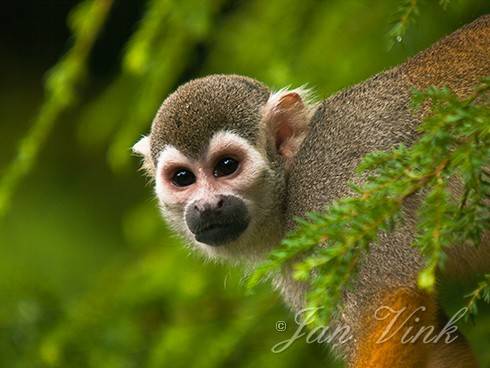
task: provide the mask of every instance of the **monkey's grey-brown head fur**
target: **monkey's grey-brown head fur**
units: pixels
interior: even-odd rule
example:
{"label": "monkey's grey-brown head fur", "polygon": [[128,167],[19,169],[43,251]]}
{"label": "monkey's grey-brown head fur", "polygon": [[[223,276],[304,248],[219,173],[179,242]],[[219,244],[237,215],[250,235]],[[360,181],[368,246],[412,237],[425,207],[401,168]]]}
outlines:
{"label": "monkey's grey-brown head fur", "polygon": [[166,144],[171,144],[190,157],[197,157],[203,150],[214,133],[223,130],[233,131],[255,145],[259,123],[261,119],[260,109],[267,102],[270,92],[264,85],[250,78],[236,75],[214,75],[204,78],[193,80],[181,86],[164,101],[153,122],[151,136],[151,150],[152,158],[155,162],[158,154]]}

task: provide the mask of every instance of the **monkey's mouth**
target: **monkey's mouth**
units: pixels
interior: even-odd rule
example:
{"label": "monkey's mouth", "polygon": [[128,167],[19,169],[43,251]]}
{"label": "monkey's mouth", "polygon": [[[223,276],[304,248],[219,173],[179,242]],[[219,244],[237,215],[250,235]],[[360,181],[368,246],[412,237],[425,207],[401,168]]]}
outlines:
{"label": "monkey's mouth", "polygon": [[240,221],[236,221],[225,223],[210,223],[204,224],[197,229],[194,233],[196,241],[212,246],[218,246],[226,244],[239,238],[240,235],[245,231],[248,226],[249,221],[244,219]]}

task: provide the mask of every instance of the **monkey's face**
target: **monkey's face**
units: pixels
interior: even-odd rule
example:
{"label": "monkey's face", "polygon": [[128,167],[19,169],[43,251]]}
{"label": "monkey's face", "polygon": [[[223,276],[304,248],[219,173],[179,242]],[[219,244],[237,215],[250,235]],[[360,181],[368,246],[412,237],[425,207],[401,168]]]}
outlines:
{"label": "monkey's face", "polygon": [[[155,178],[155,190],[164,214],[168,221],[190,240],[210,253],[225,253],[223,251],[207,249],[209,247],[232,247],[252,240],[259,224],[266,220],[266,215],[272,215],[272,198],[277,199],[270,190],[281,183],[273,183],[268,189],[265,184],[272,179],[279,180],[261,153],[243,138],[231,132],[221,131],[213,136],[203,154],[196,158],[190,158],[175,147],[170,145],[166,146],[159,155]],[[269,207],[269,211],[263,211],[265,205]]]}
{"label": "monkey's face", "polygon": [[282,91],[278,94],[272,94],[263,85],[250,79],[236,76],[213,76],[192,81],[181,87],[164,102],[153,124],[150,137],[145,137],[134,146],[134,151],[145,156],[145,163],[155,180],[155,190],[163,215],[178,233],[210,256],[223,256],[229,258],[258,258],[279,242],[284,230],[284,215],[285,178],[288,166],[306,133],[307,121],[300,123],[300,119],[309,120],[309,114],[298,93]]}

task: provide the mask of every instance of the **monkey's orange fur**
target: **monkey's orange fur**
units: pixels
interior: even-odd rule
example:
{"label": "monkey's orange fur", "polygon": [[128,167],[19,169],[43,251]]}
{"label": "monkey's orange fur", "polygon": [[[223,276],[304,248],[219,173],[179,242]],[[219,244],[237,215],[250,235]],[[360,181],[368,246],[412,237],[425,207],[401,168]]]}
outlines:
{"label": "monkey's orange fur", "polygon": [[[399,288],[386,294],[382,301],[381,305],[390,309],[396,313],[390,317],[382,320],[374,320],[375,311],[371,311],[364,316],[363,325],[365,329],[350,366],[356,368],[404,368],[408,367],[437,368],[447,367],[448,361],[452,361],[452,368],[474,368],[478,366],[465,342],[463,336],[456,332],[451,338],[455,338],[454,342],[447,344],[444,336],[436,342],[430,341],[438,335],[442,327],[435,296],[405,288]],[[430,326],[433,326],[434,330],[430,332]],[[423,337],[427,337],[426,342]]]}
{"label": "monkey's orange fur", "polygon": [[[373,368],[388,367],[392,368],[417,367],[424,367],[424,363],[428,360],[430,345],[422,343],[422,339],[414,344],[402,344],[402,338],[407,328],[412,327],[416,329],[418,325],[437,326],[437,310],[434,300],[425,294],[404,288],[400,288],[386,295],[382,300],[382,305],[390,308],[395,311],[403,310],[392,326],[393,318],[388,318],[380,321],[374,320],[374,311],[369,311],[368,315],[364,316],[364,325],[366,329],[356,353],[353,366],[357,368]],[[385,342],[378,341],[387,330],[398,331]],[[415,316],[410,317],[421,305],[427,309],[415,315],[421,319],[417,324],[414,320]],[[407,318],[408,322],[404,323]]]}

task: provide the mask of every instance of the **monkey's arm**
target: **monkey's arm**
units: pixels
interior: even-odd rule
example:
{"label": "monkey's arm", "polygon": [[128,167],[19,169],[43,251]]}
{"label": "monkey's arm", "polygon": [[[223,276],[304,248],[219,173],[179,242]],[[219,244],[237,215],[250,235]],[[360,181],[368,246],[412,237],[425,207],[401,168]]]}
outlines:
{"label": "monkey's arm", "polygon": [[[410,343],[417,331],[406,333],[419,326],[437,326],[437,309],[432,297],[410,288],[400,287],[388,291],[381,296],[379,304],[375,311],[369,308],[361,315],[359,337],[359,342],[351,359],[350,366],[354,368],[388,368],[425,367],[429,359],[430,346],[424,343],[422,338]],[[420,324],[415,322],[416,317]],[[424,312],[420,311],[424,307]]]}
{"label": "monkey's arm", "polygon": [[[387,292],[382,301],[382,306],[378,311],[378,318],[385,318],[372,325],[371,316],[367,316],[364,325],[366,329],[362,335],[358,346],[350,364],[354,368],[407,368],[411,367],[446,368],[469,368],[478,366],[462,335],[450,328],[446,332],[437,317],[438,311],[434,297],[411,289],[399,288]],[[446,342],[455,339],[451,344]]]}
{"label": "monkey's arm", "polygon": [[405,206],[406,221],[393,232],[380,234],[379,241],[371,246],[370,252],[364,256],[358,273],[351,288],[346,292],[340,315],[340,323],[350,327],[353,338],[349,346],[344,346],[349,368],[417,368],[421,367],[436,368],[473,368],[477,366],[470,349],[463,337],[453,325],[448,323],[448,319],[437,303],[437,293],[427,293],[419,289],[417,284],[418,274],[424,266],[424,259],[412,245],[415,224],[413,218],[417,202],[416,198],[411,198]]}

